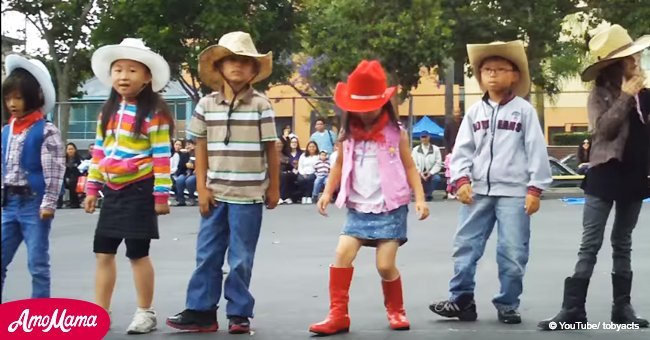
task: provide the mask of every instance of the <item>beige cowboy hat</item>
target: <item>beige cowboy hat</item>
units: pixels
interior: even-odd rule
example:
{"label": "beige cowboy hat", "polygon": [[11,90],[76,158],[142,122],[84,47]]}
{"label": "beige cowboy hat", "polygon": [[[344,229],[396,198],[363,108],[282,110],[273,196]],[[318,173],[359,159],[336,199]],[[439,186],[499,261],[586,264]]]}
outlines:
{"label": "beige cowboy hat", "polygon": [[251,84],[259,82],[267,78],[271,75],[273,62],[272,57],[272,51],[261,55],[257,50],[249,33],[239,31],[226,33],[220,38],[218,44],[210,46],[203,50],[199,56],[199,77],[205,84],[214,90],[218,90],[221,86],[223,82],[222,75],[215,67],[216,62],[230,55],[237,55],[250,57],[256,59],[259,63],[259,73],[251,80]]}
{"label": "beige cowboy hat", "polygon": [[95,75],[104,85],[112,87],[111,70],[111,65],[117,60],[125,59],[137,61],[148,67],[152,76],[152,88],[154,92],[161,91],[166,86],[170,79],[170,69],[166,60],[160,55],[150,50],[141,39],[131,38],[126,38],[118,45],[107,45],[99,48],[93,53],[91,61],[91,66]]}
{"label": "beige cowboy hat", "polygon": [[519,81],[514,85],[513,90],[514,94],[521,97],[525,97],[529,93],[531,83],[527,59],[523,41],[519,40],[504,42],[499,41],[486,44],[467,44],[467,50],[470,64],[476,77],[477,77],[481,90],[486,91],[481,79],[480,66],[483,60],[489,57],[500,57],[509,60],[518,68],[520,75]]}
{"label": "beige cowboy hat", "polygon": [[40,86],[43,94],[44,104],[42,108],[43,114],[50,113],[54,108],[56,97],[55,89],[49,72],[46,66],[40,61],[36,59],[28,59],[16,54],[11,54],[6,57],[4,61],[6,74],[8,75],[17,68],[22,68],[31,74],[36,80]]}
{"label": "beige cowboy hat", "polygon": [[619,25],[615,24],[597,33],[589,42],[589,49],[591,55],[596,61],[582,72],[581,77],[583,81],[589,81],[593,80],[597,77],[600,70],[626,57],[630,56],[650,47],[650,35],[645,35],[634,41],[632,39],[624,28]]}

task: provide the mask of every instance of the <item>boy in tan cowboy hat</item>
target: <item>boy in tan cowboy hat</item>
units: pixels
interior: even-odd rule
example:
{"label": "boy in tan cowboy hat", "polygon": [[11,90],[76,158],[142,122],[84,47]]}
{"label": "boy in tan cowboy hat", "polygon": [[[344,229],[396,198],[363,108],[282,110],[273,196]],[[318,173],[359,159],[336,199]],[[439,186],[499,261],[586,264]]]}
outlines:
{"label": "boy in tan cowboy hat", "polygon": [[551,184],[551,174],[544,137],[535,110],[523,97],[528,94],[530,85],[527,60],[522,40],[484,44],[471,44],[467,46],[470,63],[485,94],[481,101],[471,107],[460,126],[451,160],[451,179],[456,186],[458,199],[464,204],[454,242],[454,275],[450,282],[450,299],[431,304],[430,309],[441,316],[473,322],[477,317],[474,295],[476,266],[484,251],[486,243],[496,223],[498,229],[497,260],[499,271],[500,290],[492,301],[497,309],[499,322],[510,324],[521,323],[521,318],[518,309],[523,288],[523,278],[529,255],[530,218],[539,208],[541,191]]}
{"label": "boy in tan cowboy hat", "polygon": [[597,33],[589,42],[590,53],[596,61],[581,74],[584,81],[595,81],[595,85],[590,94],[587,107],[592,135],[589,160],[590,166],[583,184],[586,202],[584,206],[582,239],[573,275],[565,278],[562,310],[552,318],[541,321],[537,326],[545,330],[562,329],[561,323],[587,323],[585,304],[588,287],[603,239],[608,217],[615,203],[616,215],[611,233],[613,265],[612,273],[613,299],[610,321],[620,324],[635,324],[641,327],[648,327],[648,321],[636,315],[631,305],[631,286],[632,280],[631,257],[632,232],[638,220],[644,198],[650,197],[650,118],[650,91],[644,87],[645,74],[640,67],[640,52],[650,46],[650,34],[633,41],[623,27],[614,25]]}
{"label": "boy in tan cowboy hat", "polygon": [[224,294],[228,302],[226,308],[230,333],[249,333],[249,318],[253,317],[254,299],[249,290],[254,257],[262,221],[263,203],[272,210],[279,202],[279,155],[275,146],[277,139],[273,111],[269,100],[250,86],[268,77],[272,68],[272,53],[259,54],[249,34],[242,32],[230,32],[221,37],[218,44],[207,48],[199,55],[199,71],[201,80],[215,91],[199,101],[187,132],[197,139],[195,172],[201,217],[197,248],[197,266],[189,282],[185,310],[167,320],[168,325],[176,329],[205,332],[215,332],[218,328],[216,312],[221,294],[223,277],[221,268],[227,251],[230,271],[225,282]]}

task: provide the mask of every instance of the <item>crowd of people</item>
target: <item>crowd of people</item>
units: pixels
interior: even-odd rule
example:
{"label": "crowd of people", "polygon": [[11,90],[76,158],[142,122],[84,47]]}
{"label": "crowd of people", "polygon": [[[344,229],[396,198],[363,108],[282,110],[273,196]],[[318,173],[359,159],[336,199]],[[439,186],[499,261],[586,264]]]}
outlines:
{"label": "crowd of people", "polygon": [[[249,334],[256,300],[249,289],[264,208],[273,209],[280,203],[314,203],[323,216],[332,202],[348,211],[337,244],[328,273],[330,305],[325,319],[309,326],[309,331],[321,336],[350,331],[349,291],[354,272],[354,261],[361,246],[374,247],[388,325],[393,331],[411,328],[404,308],[402,278],[396,263],[397,252],[407,241],[407,218],[410,202],[418,219],[427,219],[432,191],[441,180],[442,156],[426,133],[414,149],[390,101],[398,87],[388,85],[385,71],[378,60],[363,60],[334,91],[334,101],[343,111],[340,131],[328,130],[320,119],[303,152],[298,139],[287,126],[278,139],[272,104],[253,85],[271,76],[273,53],[259,53],[249,33],[229,32],[199,54],[198,69],[202,83],[214,91],[200,99],[187,128],[190,140],[172,142],[175,121],[159,93],[170,80],[170,68],[164,57],[150,50],[141,39],[125,38],[120,44],[103,46],[93,53],[91,65],[95,76],[112,90],[98,117],[96,138],[89,163],[81,159],[74,144],[64,146],[59,130],[43,116],[54,107],[55,93],[49,72],[41,62],[10,54],[5,61],[7,76],[2,85],[4,109],[13,116],[2,132],[2,288],[8,267],[23,239],[26,243],[33,298],[50,298],[49,232],[63,187],[77,194],[78,182],[87,169],[83,206],[86,213],[95,213],[100,195],[103,199],[92,242],[96,260],[95,303],[110,313],[117,276],[115,255],[122,241],[133,272],[136,311],[126,333],[147,334],[158,328],[157,314],[153,307],[154,271],[149,253],[151,241],[159,238],[159,216],[170,213],[170,196],[173,190],[177,206],[198,203],[200,217],[195,268],[188,282],[183,310],[165,320],[173,329],[201,332],[218,331],[217,312],[223,291],[229,333]],[[497,228],[498,291],[493,300],[497,319],[504,324],[522,323],[519,307],[530,250],[530,219],[540,208],[540,196],[552,181],[545,141],[535,108],[525,99],[532,84],[523,40],[467,45],[470,65],[485,96],[469,108],[444,159],[447,190],[462,203],[453,244],[454,273],[449,282],[449,297],[432,303],[428,309],[443,317],[473,322],[478,316],[475,300],[475,271],[492,231]],[[633,41],[622,27],[614,25],[596,34],[588,44],[595,61],[582,73],[582,80],[595,82],[587,104],[592,135],[584,188],[583,234],[574,273],[565,279],[562,308],[556,316],[540,322],[538,327],[550,331],[555,323],[584,323],[586,295],[611,209],[617,210],[611,237],[614,257],[612,276],[613,298],[611,322],[648,327],[648,321],[637,316],[631,304],[632,267],[630,258],[632,237],[645,198],[650,197],[650,94],[639,64],[639,53],[650,46],[650,36]],[[222,268],[226,260],[231,267],[225,280]],[[80,204],[79,196],[70,199],[72,207]]]}

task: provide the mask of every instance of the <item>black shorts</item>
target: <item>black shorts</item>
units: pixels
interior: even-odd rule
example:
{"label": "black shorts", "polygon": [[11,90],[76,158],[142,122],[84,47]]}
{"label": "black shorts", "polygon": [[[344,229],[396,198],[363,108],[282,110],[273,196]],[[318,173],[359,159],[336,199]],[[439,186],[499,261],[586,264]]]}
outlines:
{"label": "black shorts", "polygon": [[[124,239],[126,246],[126,257],[132,260],[143,258],[149,255],[150,244],[151,240],[149,239]],[[93,247],[94,253],[109,254],[116,254],[119,246],[123,239],[119,238],[114,238],[96,235],[95,235]]]}

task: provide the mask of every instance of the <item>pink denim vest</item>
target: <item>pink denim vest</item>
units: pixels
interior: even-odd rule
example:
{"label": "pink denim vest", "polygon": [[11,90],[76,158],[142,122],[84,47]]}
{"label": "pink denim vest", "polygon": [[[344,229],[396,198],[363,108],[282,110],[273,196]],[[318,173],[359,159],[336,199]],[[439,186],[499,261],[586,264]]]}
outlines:
{"label": "pink denim vest", "polygon": [[[399,147],[401,130],[389,123],[383,131],[386,141],[378,145],[378,160],[382,191],[385,200],[386,208],[390,211],[394,210],[410,202],[411,194],[403,164],[400,155]],[[343,155],[342,176],[339,194],[335,204],[340,208],[344,207],[347,203],[350,190],[352,170],[354,172],[354,152],[356,143],[354,139],[348,139],[342,143]]]}

